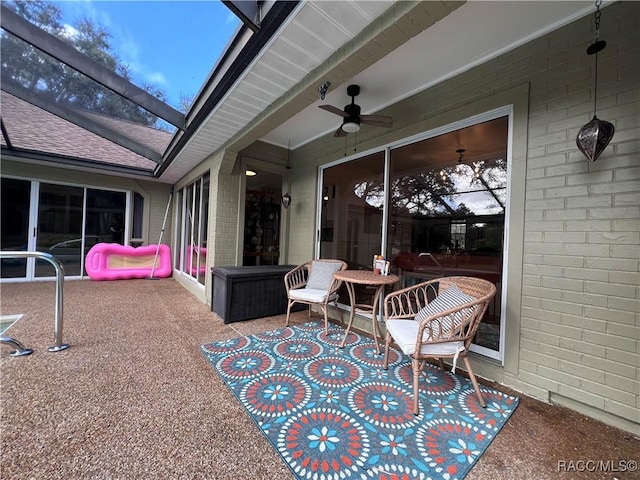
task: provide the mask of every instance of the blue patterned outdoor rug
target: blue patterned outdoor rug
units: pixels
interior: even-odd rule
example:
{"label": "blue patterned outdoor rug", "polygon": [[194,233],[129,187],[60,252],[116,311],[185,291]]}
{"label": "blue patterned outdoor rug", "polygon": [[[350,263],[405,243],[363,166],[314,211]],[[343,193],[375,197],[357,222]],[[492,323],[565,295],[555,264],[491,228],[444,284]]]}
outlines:
{"label": "blue patterned outdoor rug", "polygon": [[413,415],[412,372],[409,359],[397,350],[390,350],[389,370],[383,370],[383,355],[376,355],[374,341],[351,332],[343,350],[339,346],[345,330],[335,324],[325,335],[323,322],[314,322],[235,339],[202,345],[202,351],[298,479],[328,480],[349,479],[462,479],[479,458],[516,408],[519,399],[481,385],[487,408],[480,407],[471,381],[427,365],[421,379],[420,416]]}

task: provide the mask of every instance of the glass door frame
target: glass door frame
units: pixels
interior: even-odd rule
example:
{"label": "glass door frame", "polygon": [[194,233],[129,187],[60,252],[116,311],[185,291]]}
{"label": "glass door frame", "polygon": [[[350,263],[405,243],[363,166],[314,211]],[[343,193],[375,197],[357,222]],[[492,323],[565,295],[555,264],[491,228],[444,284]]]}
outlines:
{"label": "glass door frame", "polygon": [[[281,196],[285,193],[291,194],[291,184],[288,172],[288,167],[277,165],[248,157],[243,157],[240,163],[240,179],[238,203],[238,221],[237,244],[236,260],[238,265],[242,265],[244,257],[244,234],[246,199],[246,190],[247,188],[245,170],[257,169],[281,176],[282,181],[281,186]],[[279,243],[279,253],[278,264],[283,265],[287,263],[286,254],[288,250],[288,238],[289,218],[288,209],[281,204]],[[292,204],[296,199],[292,198]]]}
{"label": "glass door frame", "polygon": [[[500,304],[501,310],[499,340],[499,350],[494,350],[474,344],[471,345],[470,350],[483,356],[499,362],[504,365],[506,329],[506,307],[508,276],[509,229],[511,213],[510,203],[509,199],[513,194],[511,187],[514,125],[514,105],[506,105],[415,135],[371,149],[319,166],[317,178],[316,240],[314,258],[318,258],[321,251],[323,177],[325,169],[356,160],[360,158],[384,151],[385,155],[384,174],[384,185],[386,193],[389,185],[391,150],[414,143],[502,117],[508,117],[507,151],[507,199],[504,217],[503,249],[502,281],[500,296]],[[388,240],[387,234],[389,223],[388,195],[384,194],[383,222],[381,234],[381,246],[382,252],[386,252]],[[348,305],[340,304],[341,308],[349,308]]]}
{"label": "glass door frame", "polygon": [[[40,211],[40,186],[44,184],[81,188],[83,197],[82,204],[82,235],[81,251],[84,251],[84,244],[86,231],[87,190],[101,190],[109,192],[119,192],[125,194],[125,205],[123,237],[126,246],[128,242],[131,225],[130,216],[132,194],[130,190],[78,184],[67,182],[61,182],[50,180],[36,179],[18,176],[8,175],[7,178],[30,182],[30,193],[27,251],[36,251],[38,239],[38,218]],[[28,258],[24,277],[16,277],[0,278],[0,283],[11,283],[41,281],[49,281],[55,279],[55,275],[47,276],[36,276],[36,259]],[[81,256],[80,275],[65,275],[65,279],[82,279],[88,277],[84,273],[84,255]]]}
{"label": "glass door frame", "polygon": [[[180,188],[175,194],[176,199],[174,204],[177,212],[174,219],[175,232],[174,239],[175,250],[174,269],[181,277],[193,282],[203,289],[205,288],[206,278],[206,247],[202,245],[207,243],[209,214],[208,209],[210,201],[211,175],[207,172]],[[205,204],[205,194],[207,200]]]}

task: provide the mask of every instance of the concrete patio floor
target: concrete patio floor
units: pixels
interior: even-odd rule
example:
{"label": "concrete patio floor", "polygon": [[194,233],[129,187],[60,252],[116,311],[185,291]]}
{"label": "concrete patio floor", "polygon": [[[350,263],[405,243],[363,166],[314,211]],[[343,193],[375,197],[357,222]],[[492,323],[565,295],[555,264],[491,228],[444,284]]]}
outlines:
{"label": "concrete patio floor", "polygon": [[[10,357],[11,346],[0,346],[1,387],[0,391],[1,479],[152,479],[284,479],[294,477],[200,352],[200,344],[284,327],[284,315],[224,325],[219,318],[172,279],[104,282],[65,281],[63,341],[71,348],[51,354],[46,348],[54,344],[54,282],[3,284],[0,288],[0,314],[25,314],[7,333],[35,351],[31,356]],[[567,409],[520,395],[520,406],[466,478],[470,480],[491,479],[640,479],[639,472],[623,471],[622,462],[640,461],[640,439],[628,432],[622,431]],[[308,321],[306,312],[294,313],[294,323]],[[490,384],[510,394],[518,392]]]}

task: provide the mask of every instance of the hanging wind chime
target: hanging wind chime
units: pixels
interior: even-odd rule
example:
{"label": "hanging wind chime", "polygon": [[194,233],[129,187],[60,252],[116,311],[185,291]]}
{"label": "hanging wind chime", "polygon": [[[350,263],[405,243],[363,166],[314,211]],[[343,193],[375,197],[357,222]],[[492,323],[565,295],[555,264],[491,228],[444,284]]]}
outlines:
{"label": "hanging wind chime", "polygon": [[599,39],[600,18],[601,16],[600,7],[603,0],[596,0],[595,25],[596,36],[595,42],[587,48],[587,55],[595,55],[594,84],[593,97],[594,95],[594,114],[593,119],[582,127],[579,131],[576,138],[576,144],[579,149],[586,157],[589,161],[596,161],[612,139],[615,131],[613,124],[607,121],[598,119],[596,115],[597,85],[598,63],[598,53],[606,47],[606,42]]}

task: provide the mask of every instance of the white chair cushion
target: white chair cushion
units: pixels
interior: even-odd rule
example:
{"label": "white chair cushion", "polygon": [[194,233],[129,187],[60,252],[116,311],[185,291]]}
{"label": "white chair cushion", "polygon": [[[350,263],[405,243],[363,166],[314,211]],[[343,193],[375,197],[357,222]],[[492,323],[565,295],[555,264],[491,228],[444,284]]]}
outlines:
{"label": "white chair cushion", "polygon": [[[323,303],[327,295],[327,290],[305,288],[289,290],[289,298],[293,300],[297,300],[309,302],[314,303]],[[332,301],[337,298],[337,294],[333,293],[330,297],[328,301]]]}
{"label": "white chair cushion", "polygon": [[[417,339],[419,325],[416,321],[409,319],[390,319],[385,325],[395,342],[405,355],[410,355],[414,353]],[[464,350],[464,342],[460,341],[422,345],[420,354],[427,355],[432,355],[436,357],[444,355],[454,355]]]}
{"label": "white chair cushion", "polygon": [[[386,327],[398,346],[406,355],[414,355],[419,326],[416,321],[409,319],[394,319],[386,322]],[[443,356],[453,356],[451,372],[455,373],[456,366],[459,355],[465,350],[464,341],[452,341],[450,342],[431,344],[421,344],[420,351],[421,355],[435,358],[439,358]]]}
{"label": "white chair cushion", "polygon": [[390,319],[384,324],[388,332],[393,338],[395,342],[405,355],[409,355],[413,354],[415,350],[419,324],[415,321],[410,319]]}
{"label": "white chair cushion", "polygon": [[333,280],[333,275],[342,268],[342,264],[337,262],[324,262],[320,260],[313,260],[306,286],[309,289],[328,290]]}

